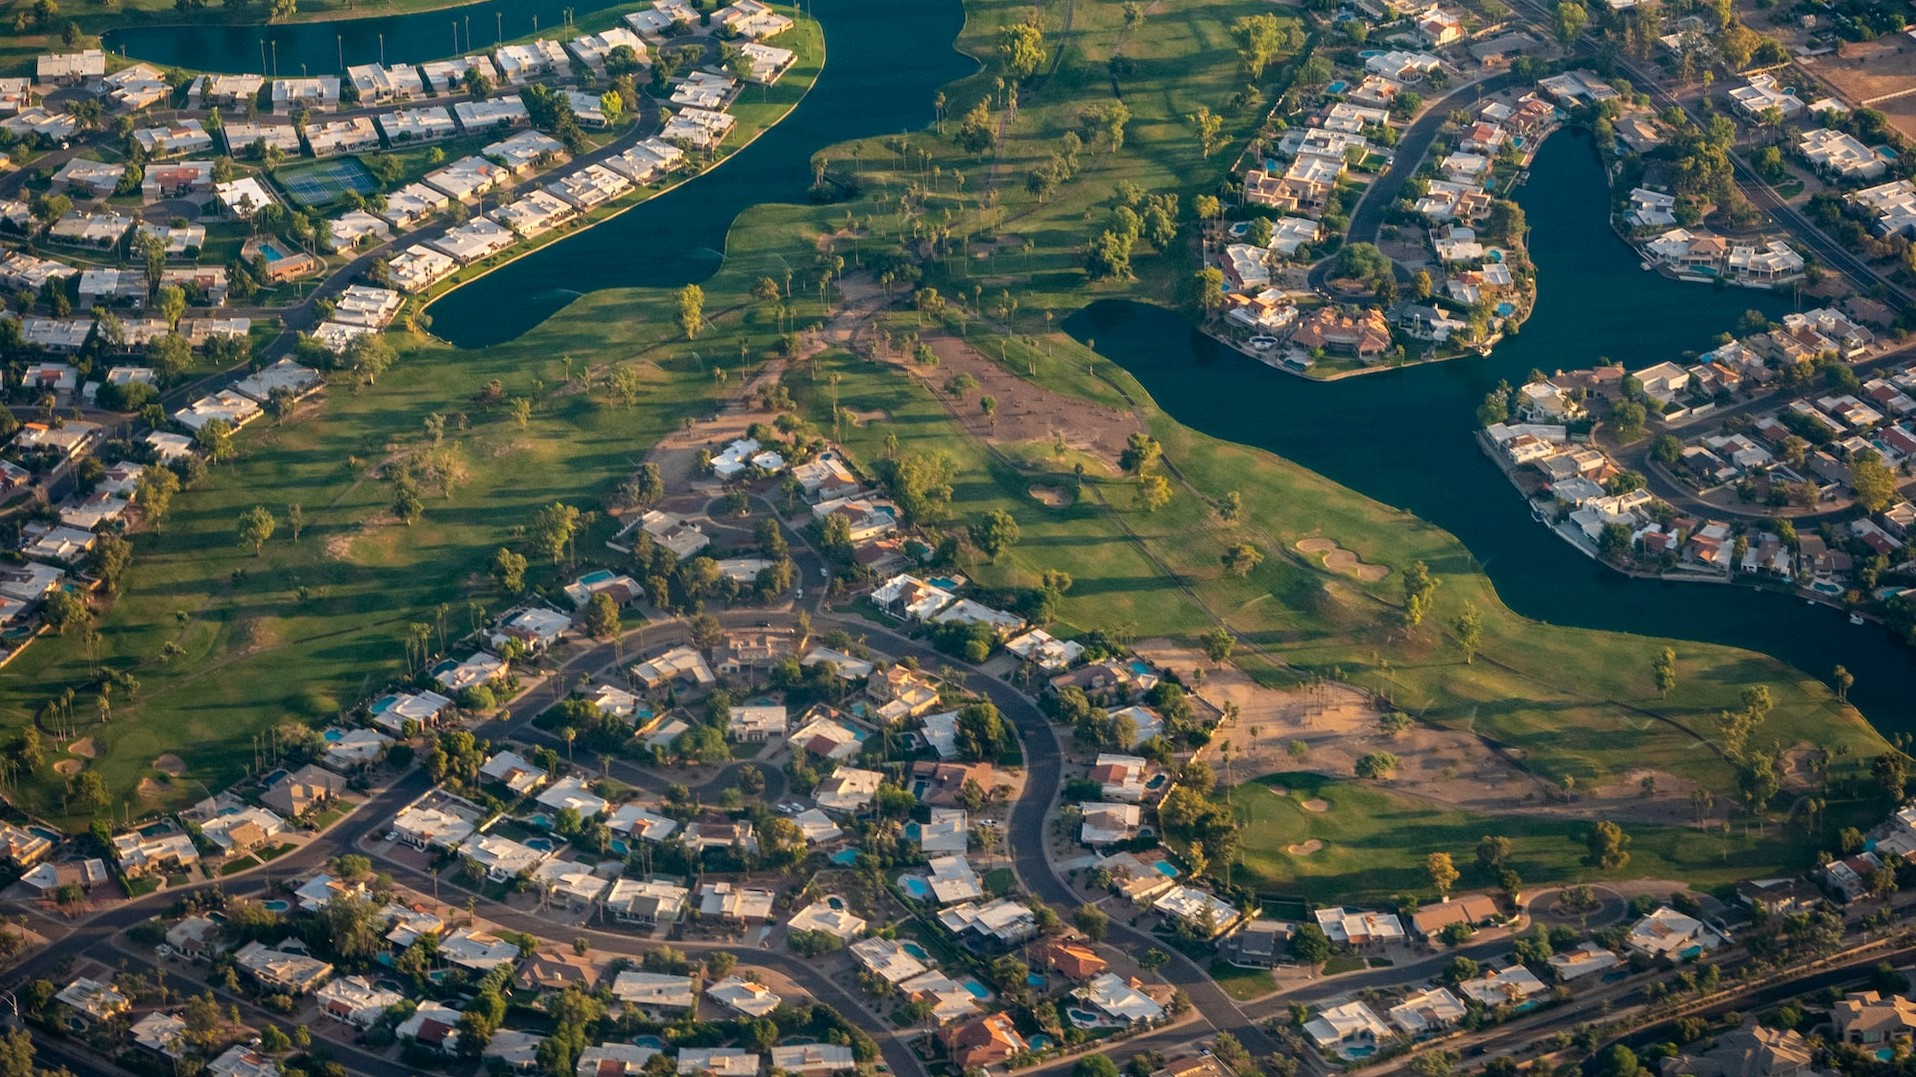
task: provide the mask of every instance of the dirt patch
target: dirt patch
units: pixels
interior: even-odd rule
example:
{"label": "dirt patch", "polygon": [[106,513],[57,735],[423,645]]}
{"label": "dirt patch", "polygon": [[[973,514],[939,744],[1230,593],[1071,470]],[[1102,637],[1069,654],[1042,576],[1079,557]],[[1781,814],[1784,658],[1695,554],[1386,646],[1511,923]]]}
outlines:
{"label": "dirt patch", "polygon": [[845,409],[853,421],[854,425],[862,426],[871,422],[889,420],[892,416],[888,409],[879,408],[866,410],[852,409]]}
{"label": "dirt patch", "polygon": [[[972,435],[991,444],[1027,443],[1036,440],[1061,440],[1064,446],[1097,458],[1115,469],[1116,460],[1131,434],[1144,430],[1134,413],[1057,392],[1012,372],[995,359],[981,353],[964,340],[936,330],[926,330],[920,341],[939,358],[937,366],[925,366],[898,352],[880,351],[876,357],[919,379]],[[945,385],[962,372],[976,382],[963,396],[947,392]],[[994,417],[985,415],[980,403],[987,395],[998,401]]]}
{"label": "dirt patch", "polygon": [[1387,576],[1391,570],[1387,566],[1365,563],[1357,554],[1338,545],[1335,541],[1325,538],[1311,538],[1298,541],[1295,545],[1299,552],[1312,556],[1321,556],[1326,568],[1332,571],[1354,576],[1365,582],[1376,582]]}
{"label": "dirt patch", "polygon": [[324,544],[325,557],[337,561],[344,561],[350,558],[355,535],[351,533],[337,533],[328,537]]}
{"label": "dirt patch", "polygon": [[1054,508],[1067,506],[1072,502],[1071,493],[1062,487],[1039,485],[1032,485],[1028,491],[1033,498],[1045,506]]}
{"label": "dirt patch", "polygon": [[87,759],[94,759],[99,757],[100,747],[96,739],[92,737],[85,737],[70,743],[67,747],[68,753]]}
{"label": "dirt patch", "polygon": [[1844,44],[1841,55],[1827,54],[1800,61],[1804,68],[1833,86],[1851,107],[1865,106],[1881,110],[1906,137],[1916,137],[1916,99],[1905,97],[1882,101],[1874,100],[1882,95],[1908,89],[1916,78],[1916,46],[1903,34],[1891,33],[1870,42]]}
{"label": "dirt patch", "polygon": [[1321,798],[1314,798],[1303,802],[1301,806],[1304,810],[1315,813],[1324,813],[1331,810],[1331,805],[1329,801]]}
{"label": "dirt patch", "polygon": [[1320,839],[1310,839],[1305,842],[1288,846],[1287,852],[1294,856],[1309,856],[1322,850],[1326,844]]}
{"label": "dirt patch", "polygon": [[183,759],[176,754],[168,753],[160,756],[153,761],[153,768],[173,778],[183,777],[187,769]]}
{"label": "dirt patch", "polygon": [[54,763],[52,769],[58,774],[64,777],[71,777],[81,772],[85,765],[80,759],[65,759]]}
{"label": "dirt patch", "polygon": [[157,802],[164,796],[164,788],[161,784],[150,777],[146,777],[141,779],[136,789],[136,794],[141,800],[149,802]]}

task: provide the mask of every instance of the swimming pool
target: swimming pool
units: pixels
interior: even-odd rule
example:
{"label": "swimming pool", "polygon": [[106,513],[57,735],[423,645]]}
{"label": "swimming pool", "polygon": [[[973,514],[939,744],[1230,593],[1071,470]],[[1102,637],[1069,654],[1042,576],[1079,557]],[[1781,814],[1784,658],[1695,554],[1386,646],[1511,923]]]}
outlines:
{"label": "swimming pool", "polygon": [[907,895],[917,900],[926,900],[930,898],[932,893],[928,880],[920,876],[908,876],[900,876],[897,884]]}
{"label": "swimming pool", "polygon": [[960,984],[977,999],[983,1001],[992,998],[992,992],[975,978],[967,977]]}
{"label": "swimming pool", "polygon": [[608,844],[610,849],[619,856],[623,857],[629,855],[630,849],[628,845],[624,840],[618,839],[612,839]]}
{"label": "swimming pool", "polygon": [[610,570],[601,569],[590,572],[580,577],[578,583],[590,585],[605,582],[614,578],[615,574]]}
{"label": "swimming pool", "polygon": [[1348,82],[1341,80],[1337,80],[1328,85],[1325,92],[1328,94],[1340,94],[1345,92],[1348,88]]}
{"label": "swimming pool", "polygon": [[1068,1017],[1073,1023],[1082,1027],[1093,1027],[1100,1023],[1102,1019],[1100,1015],[1091,1011],[1075,1007],[1068,1007],[1066,1012]]}
{"label": "swimming pool", "polygon": [[552,839],[543,837],[527,838],[523,843],[526,847],[544,852],[553,851],[557,847]]}
{"label": "swimming pool", "polygon": [[902,951],[913,957],[922,961],[930,960],[931,955],[920,943],[906,939],[899,944]]}
{"label": "swimming pool", "polygon": [[666,1047],[665,1042],[661,1037],[650,1035],[641,1035],[633,1038],[631,1042],[635,1046],[648,1048],[661,1051]]}
{"label": "swimming pool", "polygon": [[335,728],[327,728],[322,735],[324,740],[330,743],[337,743],[343,740],[345,734],[342,730]]}
{"label": "swimming pool", "polygon": [[1147,675],[1154,672],[1150,664],[1141,659],[1134,659],[1129,664],[1130,670],[1134,673],[1142,675]]}
{"label": "swimming pool", "polygon": [[261,902],[261,904],[264,909],[271,912],[282,913],[288,912],[291,908],[290,904],[287,900],[274,899]]}
{"label": "swimming pool", "polygon": [[947,576],[929,578],[926,582],[935,587],[945,590],[953,590],[963,585],[964,579]]}
{"label": "swimming pool", "polygon": [[910,842],[917,843],[921,841],[922,829],[921,825],[914,821],[907,823],[903,829],[905,835]]}
{"label": "swimming pool", "polygon": [[844,866],[855,865],[859,857],[859,850],[852,848],[847,848],[834,853],[828,858],[832,863]]}
{"label": "swimming pool", "polygon": [[[839,911],[844,911],[847,907],[845,901],[840,897],[835,895],[831,895],[824,898],[824,902],[828,908]],[[904,944],[906,948],[916,945],[912,943]]]}
{"label": "swimming pool", "polygon": [[1035,972],[1027,974],[1027,985],[1031,987],[1041,989],[1046,986],[1047,981],[1045,976]]}
{"label": "swimming pool", "polygon": [[1157,871],[1168,878],[1177,878],[1180,873],[1178,868],[1173,864],[1166,860],[1160,859],[1154,865]]}
{"label": "swimming pool", "polygon": [[1042,1033],[1037,1033],[1029,1037],[1027,1041],[1032,1052],[1041,1052],[1055,1046],[1056,1041],[1051,1037]]}

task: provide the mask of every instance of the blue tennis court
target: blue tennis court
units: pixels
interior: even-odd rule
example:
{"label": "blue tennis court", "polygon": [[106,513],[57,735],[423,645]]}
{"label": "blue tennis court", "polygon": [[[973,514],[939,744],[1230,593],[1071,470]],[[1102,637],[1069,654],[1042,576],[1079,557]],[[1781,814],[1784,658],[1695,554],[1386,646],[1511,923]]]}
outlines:
{"label": "blue tennis court", "polygon": [[280,170],[273,177],[296,205],[303,207],[325,206],[344,199],[349,192],[368,195],[378,190],[379,185],[366,167],[354,157],[343,157]]}

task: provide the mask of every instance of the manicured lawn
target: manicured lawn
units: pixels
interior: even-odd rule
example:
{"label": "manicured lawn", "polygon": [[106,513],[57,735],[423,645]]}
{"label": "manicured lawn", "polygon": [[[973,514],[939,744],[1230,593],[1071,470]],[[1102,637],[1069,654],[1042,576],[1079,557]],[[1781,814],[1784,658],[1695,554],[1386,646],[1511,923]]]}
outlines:
{"label": "manicured lawn", "polygon": [[1234,999],[1245,1000],[1258,997],[1276,989],[1274,979],[1268,970],[1242,968],[1215,957],[1210,963],[1208,970],[1212,979]]}

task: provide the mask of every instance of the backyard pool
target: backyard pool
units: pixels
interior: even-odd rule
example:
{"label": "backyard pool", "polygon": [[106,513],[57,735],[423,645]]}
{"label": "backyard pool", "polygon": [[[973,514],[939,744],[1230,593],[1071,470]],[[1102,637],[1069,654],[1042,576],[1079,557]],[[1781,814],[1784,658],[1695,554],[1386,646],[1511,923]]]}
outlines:
{"label": "backyard pool", "polygon": [[[835,895],[825,897],[824,902],[828,908],[839,911],[845,910],[847,906],[842,898]],[[908,942],[907,947],[915,945]]]}
{"label": "backyard pool", "polygon": [[1330,83],[1326,88],[1326,93],[1334,95],[1344,93],[1348,88],[1349,84],[1341,79]]}
{"label": "backyard pool", "polygon": [[974,978],[968,977],[961,981],[962,986],[976,998],[982,1001],[992,998],[992,992],[984,985]]}
{"label": "backyard pool", "polygon": [[832,863],[844,866],[856,865],[859,855],[859,850],[851,847],[832,854],[829,859]]}
{"label": "backyard pool", "polygon": [[900,950],[921,961],[928,961],[932,957],[929,953],[920,943],[909,940],[900,942]]}
{"label": "backyard pool", "polygon": [[666,1047],[665,1041],[661,1037],[650,1035],[641,1035],[633,1038],[631,1042],[635,1046],[661,1051]]}
{"label": "backyard pool", "polygon": [[610,570],[602,569],[590,572],[580,577],[578,582],[582,584],[591,585],[608,581],[614,578],[615,573]]}
{"label": "backyard pool", "polygon": [[1159,873],[1169,878],[1177,878],[1180,873],[1177,867],[1173,864],[1165,860],[1159,859],[1154,866]]}
{"label": "backyard pool", "polygon": [[930,898],[932,893],[928,880],[920,876],[908,876],[900,876],[897,884],[907,895],[917,900],[926,900]]}
{"label": "backyard pool", "polygon": [[1027,1041],[1032,1052],[1036,1053],[1052,1048],[1056,1042],[1052,1037],[1042,1033],[1038,1033],[1029,1037]]}
{"label": "backyard pool", "polygon": [[274,899],[261,902],[263,908],[268,911],[278,913],[283,913],[288,912],[291,908],[290,904],[287,900]]}
{"label": "backyard pool", "polygon": [[556,844],[552,839],[544,837],[527,838],[523,843],[526,847],[543,852],[551,852],[557,848]]}
{"label": "backyard pool", "polygon": [[954,590],[962,586],[966,581],[965,577],[959,576],[941,576],[929,578],[926,582],[932,586],[945,590]]}
{"label": "backyard pool", "polygon": [[1041,989],[1046,986],[1046,976],[1033,972],[1027,974],[1027,984],[1031,987]]}
{"label": "backyard pool", "polygon": [[344,731],[337,728],[327,728],[322,735],[324,740],[330,743],[337,743],[344,739]]}

